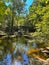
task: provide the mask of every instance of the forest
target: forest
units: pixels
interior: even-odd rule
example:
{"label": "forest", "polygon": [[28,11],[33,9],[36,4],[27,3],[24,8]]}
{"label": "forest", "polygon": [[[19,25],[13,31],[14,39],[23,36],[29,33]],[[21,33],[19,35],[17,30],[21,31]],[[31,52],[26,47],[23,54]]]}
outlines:
{"label": "forest", "polygon": [[[29,59],[30,63],[26,64],[22,64],[23,65],[46,65],[47,62],[47,65],[49,65],[49,61],[48,63],[49,59],[49,0],[33,0],[33,1],[29,8],[27,9],[26,5],[27,7],[26,1],[28,0],[0,0],[0,59],[3,61],[2,59],[9,53],[13,56],[11,57],[15,56],[14,57],[18,55],[18,59],[17,57],[15,58],[22,61],[21,54],[22,53],[26,52],[24,53],[29,57]],[[25,48],[27,45],[27,49],[29,50],[25,51],[23,48],[23,44]],[[4,64],[7,65],[18,65],[16,64]],[[38,60],[38,61],[31,60],[34,58]],[[17,46],[19,46],[18,49],[19,50],[16,50]],[[13,54],[14,52],[15,50],[15,54]],[[20,65],[21,65],[21,64],[17,63]],[[21,46],[22,44],[22,48]],[[16,53],[17,51],[17,55]],[[1,63],[0,65],[2,65]],[[43,64],[42,63],[43,61]]]}

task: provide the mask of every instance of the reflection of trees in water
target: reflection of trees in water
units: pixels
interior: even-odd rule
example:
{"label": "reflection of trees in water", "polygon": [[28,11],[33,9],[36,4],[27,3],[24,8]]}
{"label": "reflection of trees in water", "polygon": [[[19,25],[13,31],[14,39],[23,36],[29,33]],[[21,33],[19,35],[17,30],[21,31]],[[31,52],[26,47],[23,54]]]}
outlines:
{"label": "reflection of trees in water", "polygon": [[[6,38],[1,40],[1,43],[0,43],[4,49],[2,51],[4,53],[2,55],[3,60],[6,65],[9,65],[9,63],[11,63],[11,61],[15,63],[15,61],[13,61],[15,57],[16,58],[16,60],[21,60],[22,61],[22,57],[21,56],[22,56],[21,54],[23,54],[22,51],[24,52],[23,50],[19,49],[20,48],[23,47],[24,48],[25,46],[20,43],[18,43],[18,40],[13,38]],[[15,44],[17,45],[15,47],[17,47],[18,49],[17,49],[16,54],[13,53],[15,49],[14,48],[13,46]],[[27,60],[25,62],[27,62]],[[18,47],[20,47],[18,48]],[[9,61],[10,60],[10,61]],[[2,62],[1,62],[2,63]],[[19,63],[19,62],[18,62]]]}
{"label": "reflection of trees in water", "polygon": [[[2,51],[2,57],[8,53],[8,52],[13,53],[13,49],[14,51],[13,47],[12,42],[13,44],[13,40],[8,38],[4,38],[6,39],[1,39],[0,46],[1,50],[0,48],[0,51]],[[3,48],[3,49],[2,50],[2,48]]]}
{"label": "reflection of trees in water", "polygon": [[[11,52],[9,53],[13,54],[16,47],[20,47],[18,48],[24,47],[22,48],[26,47],[24,45],[23,46],[25,40],[22,41],[22,38],[21,40],[17,38],[3,38],[5,39],[0,39],[1,40],[0,43],[0,47],[3,48],[3,49],[4,50],[0,49],[3,53],[2,52],[2,56],[4,56],[8,53]],[[19,40],[20,42],[21,43],[18,42]],[[20,48],[19,51],[21,51]],[[21,44],[22,42],[23,44]]]}
{"label": "reflection of trees in water", "polygon": [[[0,50],[3,52],[2,54],[0,60],[1,58],[7,57],[5,58],[6,59],[6,61],[9,61],[9,59],[11,59],[12,60],[12,63],[14,59],[19,60],[20,59],[20,60],[23,60],[22,53],[24,55],[25,53],[27,54],[29,57],[33,58],[35,57],[38,56],[42,58],[45,59],[45,58],[48,58],[44,56],[44,54],[43,53],[41,53],[41,51],[39,52],[37,48],[39,48],[40,49],[41,46],[44,46],[44,44],[41,45],[41,44],[38,43],[31,43],[32,44],[28,43],[26,41],[28,41],[28,39],[27,40],[25,38],[19,38],[18,40],[17,38],[4,38],[4,39],[0,39]],[[26,53],[27,51],[29,51],[29,53],[31,52],[31,54],[30,55]],[[36,44],[37,44],[37,48],[36,48]],[[29,44],[29,46],[27,44]],[[34,45],[32,46],[32,45]],[[1,48],[3,48],[1,49]],[[31,50],[31,49],[33,49]],[[26,52],[24,53],[24,52]],[[12,57],[10,58],[10,57]],[[26,58],[24,57],[26,59]],[[23,39],[23,40],[22,40]],[[27,44],[26,43],[27,43]],[[30,49],[30,50],[29,50]],[[37,50],[37,51],[36,51]],[[35,51],[36,51],[36,52]],[[42,56],[43,56],[43,57]],[[8,60],[7,59],[8,59]],[[26,61],[25,61],[26,62]],[[5,62],[6,63],[6,62]],[[7,64],[6,65],[7,65]]]}

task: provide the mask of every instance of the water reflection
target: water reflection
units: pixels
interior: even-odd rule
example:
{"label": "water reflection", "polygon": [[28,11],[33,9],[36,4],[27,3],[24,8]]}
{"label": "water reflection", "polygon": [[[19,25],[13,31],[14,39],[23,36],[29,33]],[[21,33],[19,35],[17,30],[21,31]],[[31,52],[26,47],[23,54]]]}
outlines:
{"label": "water reflection", "polygon": [[27,46],[16,39],[13,39],[9,38],[11,39],[5,38],[7,39],[1,39],[0,46],[0,53],[1,51],[0,55],[1,59],[0,57],[0,65],[23,65],[28,64],[29,60],[28,56],[24,53],[28,50],[28,46]]}
{"label": "water reflection", "polygon": [[[19,60],[17,58],[15,58],[12,60],[12,55],[9,53],[3,59],[0,63],[0,65],[26,65],[27,64],[28,65],[29,62],[29,59],[28,56],[25,54],[20,55],[22,56],[23,62],[21,60]],[[13,62],[12,62],[13,61]]]}
{"label": "water reflection", "polygon": [[[37,49],[38,48],[38,45],[35,42],[34,43],[32,41],[30,43],[26,41],[28,41],[28,39],[25,39],[25,38],[3,38],[3,39],[0,39],[0,65],[28,65],[28,64],[31,65],[30,63],[32,63],[32,65],[34,65],[33,63],[34,63],[34,61],[35,59],[34,59],[36,57],[36,54],[37,56],[40,56],[39,54],[41,54],[41,58],[43,55],[41,52],[39,52],[39,50]],[[31,56],[28,57],[27,53]],[[32,57],[33,61],[30,61]],[[28,51],[28,50],[30,50]],[[32,52],[30,53],[30,52]],[[31,62],[29,63],[29,62]],[[32,53],[32,54],[31,54]],[[33,56],[34,56],[34,57]],[[44,58],[45,58],[45,57]],[[33,63],[32,63],[33,62]]]}
{"label": "water reflection", "polygon": [[29,60],[28,56],[24,53],[23,55],[22,53],[22,57],[24,61],[23,63],[24,65],[28,65],[29,61]]}
{"label": "water reflection", "polygon": [[33,48],[37,48],[37,45],[35,41],[33,44]]}

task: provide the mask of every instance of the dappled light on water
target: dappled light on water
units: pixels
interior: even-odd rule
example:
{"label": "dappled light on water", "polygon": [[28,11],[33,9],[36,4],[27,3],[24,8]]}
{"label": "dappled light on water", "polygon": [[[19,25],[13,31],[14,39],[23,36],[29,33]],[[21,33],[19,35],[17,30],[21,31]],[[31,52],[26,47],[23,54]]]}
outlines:
{"label": "dappled light on water", "polygon": [[[29,42],[31,43],[27,42],[26,41],[25,37],[22,42],[22,38],[16,39],[18,38],[12,38],[8,39],[10,38],[6,38],[4,39],[0,39],[0,65],[29,65],[34,64],[34,62],[42,60],[42,61],[46,62],[45,61],[48,56],[46,54],[42,53],[41,54],[41,49],[44,53],[44,49],[42,48],[38,48],[38,44],[34,42]],[[28,41],[28,40],[27,39],[27,41]],[[26,45],[26,43],[27,43],[27,44]],[[47,48],[48,48],[48,47],[47,46]],[[40,63],[41,62],[39,62],[39,63]],[[39,60],[39,59],[40,59],[40,60]]]}

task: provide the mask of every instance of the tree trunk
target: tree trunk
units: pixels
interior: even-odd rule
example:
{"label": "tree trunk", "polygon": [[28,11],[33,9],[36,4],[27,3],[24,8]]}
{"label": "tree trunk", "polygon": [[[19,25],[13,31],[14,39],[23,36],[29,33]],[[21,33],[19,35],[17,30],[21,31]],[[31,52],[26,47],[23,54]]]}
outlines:
{"label": "tree trunk", "polygon": [[14,4],[12,10],[12,15],[11,26],[11,35],[14,34],[13,26],[14,22]]}

